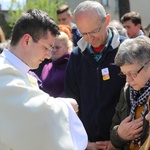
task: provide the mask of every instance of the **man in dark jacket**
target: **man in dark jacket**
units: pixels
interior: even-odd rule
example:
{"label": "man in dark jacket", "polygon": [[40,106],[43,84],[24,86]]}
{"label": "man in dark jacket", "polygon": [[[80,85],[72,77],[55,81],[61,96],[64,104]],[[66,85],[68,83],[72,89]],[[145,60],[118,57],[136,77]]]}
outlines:
{"label": "man in dark jacket", "polygon": [[110,141],[110,134],[109,130],[111,126],[112,118],[115,111],[115,107],[119,99],[120,92],[126,80],[118,76],[120,69],[114,63],[114,58],[117,52],[120,41],[118,32],[116,29],[107,27],[110,19],[110,15],[106,13],[102,5],[95,1],[84,1],[78,5],[74,12],[75,14],[75,21],[78,28],[83,37],[78,43],[78,47],[75,48],[71,54],[67,68],[66,74],[65,85],[65,92],[67,97],[72,97],[76,99],[78,103],[79,107],[79,112],[78,114],[84,125],[88,135],[89,144],[88,142],[87,150],[95,150],[104,149],[111,150],[115,149],[112,145]]}

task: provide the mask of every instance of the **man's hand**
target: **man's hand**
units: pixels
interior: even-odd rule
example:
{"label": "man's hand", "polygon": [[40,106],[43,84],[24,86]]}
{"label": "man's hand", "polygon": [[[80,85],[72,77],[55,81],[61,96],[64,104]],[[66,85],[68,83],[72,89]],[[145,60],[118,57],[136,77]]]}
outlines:
{"label": "man's hand", "polygon": [[66,100],[68,100],[72,106],[75,112],[77,113],[78,111],[78,104],[76,100],[72,98],[66,98]]}
{"label": "man's hand", "polygon": [[96,142],[89,142],[87,148],[87,150],[116,150],[118,149],[114,148],[111,142],[112,141],[98,141]]}
{"label": "man's hand", "polygon": [[87,149],[85,150],[99,150],[97,145],[96,142],[88,142]]}
{"label": "man's hand", "polygon": [[100,150],[118,150],[112,145],[111,141],[100,141],[96,142],[97,145],[99,149]]}

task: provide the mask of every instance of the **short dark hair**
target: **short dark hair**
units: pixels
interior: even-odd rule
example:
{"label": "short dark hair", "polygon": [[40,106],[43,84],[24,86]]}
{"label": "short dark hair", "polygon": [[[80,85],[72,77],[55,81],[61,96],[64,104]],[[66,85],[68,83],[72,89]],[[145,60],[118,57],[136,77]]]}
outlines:
{"label": "short dark hair", "polygon": [[65,12],[67,12],[68,15],[72,15],[72,14],[68,5],[62,5],[57,9],[56,13],[58,14],[56,15],[64,13]]}
{"label": "short dark hair", "polygon": [[142,23],[140,14],[137,12],[132,11],[132,12],[127,13],[122,16],[121,19],[122,23],[126,22],[127,21],[131,20],[134,25],[141,24]]}
{"label": "short dark hair", "polygon": [[27,12],[23,13],[21,17],[18,20],[14,26],[13,32],[12,34],[11,45],[16,45],[20,39],[24,34],[30,34],[30,35],[39,39],[42,37],[46,37],[48,32],[49,31],[50,31],[52,35],[59,35],[59,29],[58,27],[52,18],[45,12],[41,10],[35,9],[29,9]]}

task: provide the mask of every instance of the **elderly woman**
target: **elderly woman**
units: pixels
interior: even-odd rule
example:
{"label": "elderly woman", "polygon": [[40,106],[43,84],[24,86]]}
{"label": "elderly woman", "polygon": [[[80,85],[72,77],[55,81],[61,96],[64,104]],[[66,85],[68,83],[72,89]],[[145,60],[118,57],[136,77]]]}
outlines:
{"label": "elderly woman", "polygon": [[112,120],[111,135],[111,141],[114,147],[118,148],[122,150],[139,150],[141,145],[144,143],[148,135],[148,130],[149,126],[148,121],[145,120],[145,116],[148,112],[148,98],[150,94],[150,39],[147,37],[143,36],[139,36],[139,37],[132,39],[128,39],[123,42],[120,46],[115,58],[115,64],[119,66],[120,66],[121,71],[119,75],[123,77],[126,77],[126,84],[124,88],[123,88],[120,96],[120,100],[116,107],[116,111],[114,116]]}

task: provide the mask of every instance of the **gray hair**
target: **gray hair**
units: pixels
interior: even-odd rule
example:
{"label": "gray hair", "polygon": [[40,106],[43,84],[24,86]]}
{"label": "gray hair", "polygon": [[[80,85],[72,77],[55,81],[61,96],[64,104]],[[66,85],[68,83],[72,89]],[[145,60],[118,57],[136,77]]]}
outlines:
{"label": "gray hair", "polygon": [[95,1],[94,1],[86,0],[88,1],[84,1],[79,4],[75,9],[74,12],[75,17],[77,13],[88,11],[92,10],[96,11],[98,15],[102,21],[106,18],[106,12],[104,8],[99,2]]}
{"label": "gray hair", "polygon": [[136,63],[141,65],[145,65],[149,60],[150,62],[150,38],[149,38],[145,36],[138,36],[138,37],[131,39],[127,39],[120,45],[117,53],[115,57],[115,64],[118,66],[122,66],[126,64],[131,64]]}

